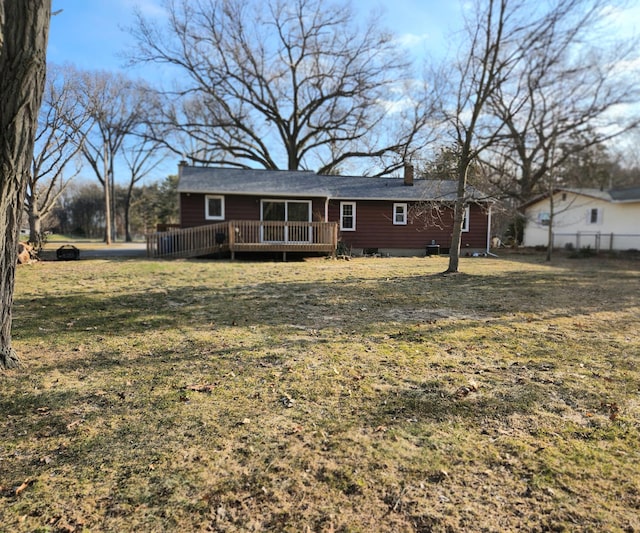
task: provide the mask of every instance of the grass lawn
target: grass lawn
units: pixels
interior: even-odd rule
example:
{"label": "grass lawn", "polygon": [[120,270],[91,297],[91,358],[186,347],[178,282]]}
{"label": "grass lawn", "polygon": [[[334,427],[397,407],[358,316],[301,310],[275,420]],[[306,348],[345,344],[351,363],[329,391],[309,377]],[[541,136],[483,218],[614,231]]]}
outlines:
{"label": "grass lawn", "polygon": [[407,532],[448,531],[640,531],[640,262],[603,259],[557,259],[549,266],[538,256],[512,256],[502,259],[462,258],[460,275],[442,276],[448,258],[358,259],[346,262],[320,259],[292,263],[207,261],[99,260],[42,263],[18,267],[13,336],[26,367],[0,374],[0,531],[142,531]]}

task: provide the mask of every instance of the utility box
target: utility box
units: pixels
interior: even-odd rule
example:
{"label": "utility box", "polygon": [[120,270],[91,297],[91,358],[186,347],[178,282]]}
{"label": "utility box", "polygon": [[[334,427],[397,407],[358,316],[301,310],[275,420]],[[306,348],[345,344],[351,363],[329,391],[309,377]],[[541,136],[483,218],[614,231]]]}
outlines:
{"label": "utility box", "polygon": [[430,244],[426,246],[426,256],[436,256],[440,255],[440,245],[436,244]]}

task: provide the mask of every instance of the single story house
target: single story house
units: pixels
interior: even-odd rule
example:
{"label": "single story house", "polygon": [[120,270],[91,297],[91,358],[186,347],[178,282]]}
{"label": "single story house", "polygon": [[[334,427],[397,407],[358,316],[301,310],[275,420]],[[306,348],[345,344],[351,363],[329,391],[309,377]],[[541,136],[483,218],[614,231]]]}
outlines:
{"label": "single story house", "polygon": [[640,186],[631,188],[602,190],[587,188],[557,188],[550,194],[541,195],[524,204],[521,209],[526,218],[523,241],[523,246],[548,246],[550,222],[552,224],[553,246],[579,249],[589,247],[594,250],[621,250],[640,249]]}
{"label": "single story house", "polygon": [[[180,231],[216,225],[216,239],[221,247],[233,251],[295,251],[348,252],[355,254],[423,255],[436,252],[448,253],[451,243],[453,204],[456,198],[457,182],[448,180],[413,180],[413,167],[407,166],[403,178],[378,178],[326,175],[305,171],[267,170],[188,166],[181,163],[179,170]],[[462,255],[489,251],[491,200],[475,189],[469,187],[462,242]]]}

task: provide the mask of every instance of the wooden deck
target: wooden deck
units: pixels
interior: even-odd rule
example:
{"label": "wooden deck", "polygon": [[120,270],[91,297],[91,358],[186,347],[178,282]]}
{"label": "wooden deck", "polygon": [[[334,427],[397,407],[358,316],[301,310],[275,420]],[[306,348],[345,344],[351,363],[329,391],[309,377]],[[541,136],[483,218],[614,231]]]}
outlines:
{"label": "wooden deck", "polygon": [[226,222],[182,229],[173,229],[163,232],[158,232],[146,235],[147,256],[157,258],[186,258],[217,254],[230,253],[231,259],[235,259],[235,252],[281,252],[286,261],[286,252],[315,252],[336,254],[338,234],[337,222],[281,222],[259,221],[231,221]]}

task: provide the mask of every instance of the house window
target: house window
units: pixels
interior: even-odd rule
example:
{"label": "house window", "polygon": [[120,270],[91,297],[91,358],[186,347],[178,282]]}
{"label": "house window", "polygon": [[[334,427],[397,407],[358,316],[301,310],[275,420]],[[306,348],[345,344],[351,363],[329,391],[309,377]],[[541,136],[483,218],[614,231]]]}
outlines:
{"label": "house window", "polygon": [[538,214],[537,221],[539,225],[545,226],[549,226],[550,224],[550,213],[548,212],[541,212],[539,213]]}
{"label": "house window", "polygon": [[340,229],[343,231],[355,231],[356,227],[356,202],[340,202]]}
{"label": "house window", "polygon": [[469,230],[470,211],[470,207],[466,206],[465,208],[463,222],[462,228],[462,232],[468,232]]}
{"label": "house window", "polygon": [[587,223],[590,224],[601,224],[602,222],[602,209],[598,208],[593,208],[588,210],[587,217]]}
{"label": "house window", "polygon": [[215,196],[207,195],[205,198],[205,220],[224,220],[224,196]]}
{"label": "house window", "polygon": [[407,203],[393,203],[393,225],[407,225]]}

